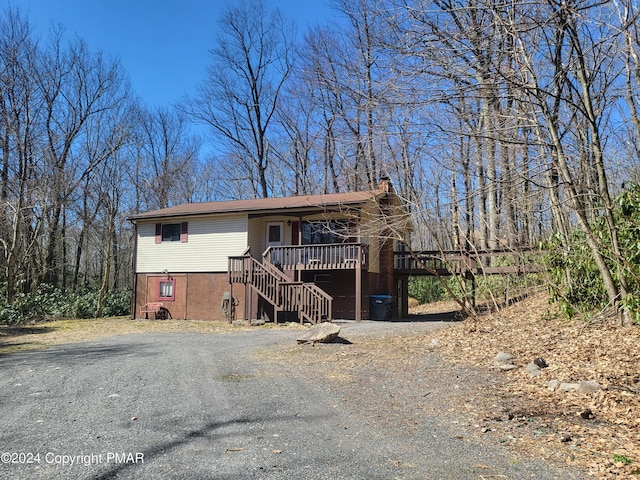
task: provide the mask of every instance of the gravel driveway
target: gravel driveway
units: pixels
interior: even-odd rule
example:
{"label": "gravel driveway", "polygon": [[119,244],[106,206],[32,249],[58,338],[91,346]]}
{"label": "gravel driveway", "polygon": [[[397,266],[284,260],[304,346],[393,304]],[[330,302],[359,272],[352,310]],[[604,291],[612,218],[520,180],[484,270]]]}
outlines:
{"label": "gravel driveway", "polygon": [[[378,422],[363,418],[361,401],[349,402],[349,391],[298,375],[258,353],[286,343],[294,344],[299,330],[257,329],[222,334],[166,333],[126,335],[0,357],[0,479],[105,479],[109,478],[164,479],[441,479],[563,479],[582,478],[579,472],[562,471],[542,463],[514,459],[507,449],[494,444],[457,440],[458,428],[437,412],[420,420],[420,427],[410,434],[396,431],[382,420]],[[408,324],[379,322],[343,323],[343,333],[355,338],[411,329],[426,330],[443,326],[437,323]]]}

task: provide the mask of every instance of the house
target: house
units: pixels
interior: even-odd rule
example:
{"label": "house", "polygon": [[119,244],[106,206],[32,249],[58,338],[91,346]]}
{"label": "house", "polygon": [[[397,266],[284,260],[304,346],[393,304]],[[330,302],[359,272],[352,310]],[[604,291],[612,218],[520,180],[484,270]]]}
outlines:
{"label": "house", "polygon": [[144,317],[156,309],[175,319],[229,320],[234,319],[279,321],[292,320],[315,323],[335,319],[364,319],[380,314],[382,308],[394,306],[393,316],[404,316],[407,311],[407,277],[394,273],[393,262],[394,250],[402,247],[392,238],[390,218],[402,218],[402,228],[409,229],[406,212],[389,181],[383,180],[375,190],[357,192],[187,204],[134,215],[129,220],[135,225],[133,317]]}

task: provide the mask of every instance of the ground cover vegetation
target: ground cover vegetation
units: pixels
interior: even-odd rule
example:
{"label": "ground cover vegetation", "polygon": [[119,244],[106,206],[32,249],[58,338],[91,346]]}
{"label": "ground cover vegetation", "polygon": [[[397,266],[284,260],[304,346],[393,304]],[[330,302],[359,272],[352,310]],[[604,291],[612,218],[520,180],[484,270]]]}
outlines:
{"label": "ground cover vegetation", "polygon": [[[66,292],[60,289],[44,284],[39,286],[33,291],[17,293],[14,300],[11,304],[4,304],[0,301],[0,324],[11,325],[40,322],[61,319],[78,319],[95,318],[98,306],[99,291],[95,289],[86,289]],[[131,310],[131,291],[127,289],[110,291],[104,296],[101,316],[108,317],[129,315]]]}
{"label": "ground cover vegetation", "polygon": [[[151,109],[136,98],[121,64],[107,52],[93,52],[80,38],[69,38],[62,26],[55,26],[45,35],[36,35],[27,14],[11,6],[0,11],[0,279],[4,322],[14,323],[43,315],[21,307],[45,288],[69,296],[69,306],[89,291],[96,292],[95,317],[110,312],[109,297],[130,288],[133,227],[127,220],[128,215],[187,202],[365,190],[387,176],[408,207],[414,226],[410,238],[402,238],[412,251],[455,249],[468,252],[549,247],[553,298],[563,302],[566,314],[610,307],[625,325],[634,324],[639,300],[636,243],[638,162],[640,155],[638,3],[634,0],[612,1],[545,0],[532,2],[412,0],[333,0],[335,20],[297,32],[283,13],[259,0],[253,0],[228,7],[219,18],[219,35],[212,41],[209,69],[196,93],[169,106]],[[517,281],[485,277],[474,287],[511,289]],[[191,128],[195,124],[208,126],[207,150]],[[465,291],[459,279],[450,293]],[[504,293],[490,291],[496,302]]]}

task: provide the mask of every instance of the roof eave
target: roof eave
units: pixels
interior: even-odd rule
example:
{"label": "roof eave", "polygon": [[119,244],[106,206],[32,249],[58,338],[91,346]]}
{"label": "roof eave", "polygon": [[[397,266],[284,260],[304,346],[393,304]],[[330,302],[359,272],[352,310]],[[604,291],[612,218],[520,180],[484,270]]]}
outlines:
{"label": "roof eave", "polygon": [[316,209],[319,211],[323,211],[342,206],[364,206],[367,202],[384,198],[388,194],[385,192],[380,192],[372,195],[371,197],[326,204],[312,204],[288,207],[270,208],[236,209],[230,209],[222,211],[210,210],[205,210],[193,212],[170,212],[164,213],[160,211],[157,213],[146,213],[128,216],[127,220],[133,223],[142,220],[149,220],[179,217],[213,216],[243,213],[250,214],[254,213],[273,214],[290,214],[311,209]]}

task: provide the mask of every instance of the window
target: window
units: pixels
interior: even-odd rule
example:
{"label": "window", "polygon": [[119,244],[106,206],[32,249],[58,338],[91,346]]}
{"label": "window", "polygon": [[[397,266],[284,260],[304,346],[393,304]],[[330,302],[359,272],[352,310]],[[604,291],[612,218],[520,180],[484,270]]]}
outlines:
{"label": "window", "polygon": [[282,230],[281,225],[268,225],[268,242],[271,243],[281,243],[281,232]]}
{"label": "window", "polygon": [[181,226],[180,222],[175,224],[162,224],[162,242],[171,241],[179,241],[180,239]]}
{"label": "window", "polygon": [[186,243],[188,240],[188,222],[182,222],[180,223],[171,223],[163,224],[157,223],[155,226],[155,243],[170,242],[178,242]]}
{"label": "window", "polygon": [[319,244],[326,244],[345,243],[351,240],[347,223],[338,221],[318,221],[314,222],[306,221],[302,225],[302,242],[304,245]]}
{"label": "window", "polygon": [[175,279],[171,278],[172,279],[161,279],[159,282],[159,289],[158,300],[171,301],[175,300]]}

